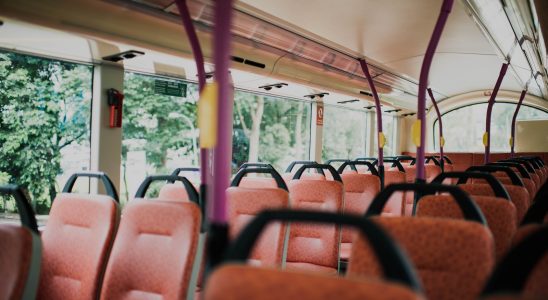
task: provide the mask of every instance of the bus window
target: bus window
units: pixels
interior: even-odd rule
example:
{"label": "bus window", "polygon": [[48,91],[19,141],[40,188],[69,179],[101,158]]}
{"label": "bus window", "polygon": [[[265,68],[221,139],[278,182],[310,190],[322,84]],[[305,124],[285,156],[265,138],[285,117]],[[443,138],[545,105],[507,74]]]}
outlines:
{"label": "bus window", "polygon": [[352,159],[356,157],[363,156],[365,152],[366,142],[366,127],[368,114],[362,111],[352,110],[340,107],[329,105],[325,105],[324,114],[323,136],[322,159],[325,161],[329,159],[340,158]]}
{"label": "bus window", "polygon": [[278,170],[283,170],[292,161],[309,159],[310,137],[311,104],[307,102],[271,96],[267,96],[236,90],[235,92],[233,136],[233,169],[245,162],[266,162],[271,164]]}
{"label": "bus window", "polygon": [[[78,64],[9,52],[0,51],[0,142],[2,146],[0,151],[0,182],[5,183],[16,183],[27,189],[34,208],[37,214],[48,214],[52,200],[71,174],[78,171],[89,170],[90,164],[90,121],[92,90],[92,66]],[[13,213],[15,204],[10,201],[0,201],[0,212]],[[78,182],[75,190],[88,191],[88,182],[84,180]]]}
{"label": "bus window", "polygon": [[[164,174],[169,174],[175,169],[179,167],[197,166],[199,157],[198,131],[196,121],[196,103],[198,97],[196,84],[172,79],[126,72],[124,79],[124,105],[122,131],[122,154],[120,200],[124,203],[133,197],[138,187],[147,175]],[[159,189],[155,185],[150,188],[149,196],[155,196]]]}
{"label": "bus window", "polygon": [[[485,149],[482,143],[482,138],[485,128],[485,114],[487,107],[487,103],[480,103],[455,109],[442,115],[443,119],[444,134],[446,142],[444,149],[449,152],[481,152]],[[491,150],[497,152],[504,152],[509,150],[508,139],[510,137],[511,123],[515,108],[515,104],[507,103],[497,103],[493,107],[491,127]],[[548,119],[548,114],[544,111],[528,106],[523,105],[520,110],[517,120],[525,120]],[[438,136],[438,125],[437,118],[434,122],[434,141],[435,149],[437,152],[439,147]]]}

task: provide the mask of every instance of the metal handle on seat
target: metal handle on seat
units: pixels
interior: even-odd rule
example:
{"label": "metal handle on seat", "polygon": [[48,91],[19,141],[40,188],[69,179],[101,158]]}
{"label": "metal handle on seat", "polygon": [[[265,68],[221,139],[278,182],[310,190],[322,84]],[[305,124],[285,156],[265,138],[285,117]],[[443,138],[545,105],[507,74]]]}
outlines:
{"label": "metal handle on seat", "polygon": [[487,183],[492,189],[496,197],[502,198],[510,200],[508,192],[502,183],[489,173],[477,172],[445,172],[447,173],[442,173],[435,177],[432,181],[432,183],[437,183],[441,184],[445,179],[450,178],[455,178],[460,180],[456,184],[464,184],[467,180],[472,178],[477,179],[484,179]]}
{"label": "metal handle on seat", "polygon": [[[348,159],[330,159],[325,162],[326,164],[331,165],[331,163],[336,162],[340,162],[344,164],[344,163],[352,161]],[[356,165],[351,165],[351,169],[354,171],[357,171],[356,167],[354,166]]]}
{"label": "metal handle on seat", "polygon": [[372,157],[359,157],[354,160],[356,161],[371,161],[372,164],[376,166],[378,165],[378,158]]}
{"label": "metal handle on seat", "polygon": [[17,208],[20,218],[22,225],[28,228],[35,233],[39,234],[37,223],[36,219],[35,214],[31,206],[29,201],[21,187],[17,185],[10,184],[0,186],[0,195],[11,195],[15,200]]}
{"label": "metal handle on seat", "polygon": [[232,181],[231,184],[232,187],[237,187],[240,183],[244,176],[251,173],[255,173],[270,174],[277,184],[278,188],[288,191],[288,188],[280,174],[273,168],[259,167],[248,167],[239,170]]}
{"label": "metal handle on seat", "polygon": [[267,163],[255,162],[246,162],[241,165],[238,170],[239,170],[251,167],[272,168],[273,170],[274,168],[271,164]]}
{"label": "metal handle on seat", "polygon": [[513,167],[517,169],[523,179],[524,178],[531,179],[530,173],[527,170],[524,166],[519,163],[511,162],[492,162],[494,163],[489,163],[486,165],[493,165],[497,166],[498,165],[502,166]]}
{"label": "metal handle on seat", "polygon": [[182,172],[200,172],[200,168],[196,167],[183,167],[181,168],[177,168],[173,171],[171,175],[176,176],[180,176],[178,175]]}
{"label": "metal handle on seat", "polygon": [[357,171],[356,165],[364,165],[368,167],[368,169],[371,173],[373,175],[380,177],[379,173],[373,164],[367,161],[349,161],[345,162],[338,168],[337,173],[342,174],[344,170],[347,166],[351,166],[351,170]]}
{"label": "metal handle on seat", "polygon": [[324,169],[329,171],[335,181],[338,181],[342,183],[342,179],[333,166],[325,164],[307,164],[309,165],[304,165],[299,168],[293,177],[293,179],[300,179],[305,170],[308,169],[312,168],[322,170],[322,174]]}
{"label": "metal handle on seat", "polygon": [[[398,191],[412,191],[419,192],[421,196],[434,194],[438,192],[447,192],[454,198],[462,212],[465,219],[485,225],[487,224],[486,219],[479,208],[469,196],[469,195],[456,186],[430,183],[399,183],[387,186],[374,198],[365,215],[367,217],[381,214],[385,206],[392,194]],[[413,213],[417,205],[421,198],[421,197],[416,197],[418,198],[413,205]]]}
{"label": "metal handle on seat", "polygon": [[[295,165],[307,165],[318,164],[317,162],[313,161],[292,161],[289,165],[285,171],[287,173],[291,173]],[[325,176],[324,170],[316,168],[316,171],[320,174]]]}
{"label": "metal handle on seat", "polygon": [[405,173],[406,171],[401,162],[394,158],[385,158],[384,157],[383,162],[387,162],[392,163],[391,167],[397,167],[398,171],[403,172]]}
{"label": "metal handle on seat", "polygon": [[102,172],[79,172],[71,175],[67,181],[62,191],[64,193],[71,193],[76,181],[80,177],[84,177],[101,179],[106,191],[107,195],[113,198],[117,202],[119,202],[118,194],[115,187],[113,183],[106,173]]}
{"label": "metal handle on seat", "polygon": [[468,172],[486,172],[490,173],[499,172],[503,172],[507,174],[510,179],[512,183],[512,185],[515,185],[524,187],[524,185],[523,181],[519,177],[510,167],[498,165],[487,165],[483,166],[474,166],[470,167],[465,171]]}
{"label": "metal handle on seat", "polygon": [[422,293],[422,289],[417,276],[409,260],[397,245],[381,227],[370,220],[357,216],[339,214],[324,212],[303,211],[295,210],[268,210],[260,213],[244,228],[236,239],[231,245],[227,252],[226,259],[229,262],[246,262],[254,246],[261,234],[269,223],[276,222],[305,222],[325,224],[342,225],[353,227],[359,230],[363,236],[367,239],[381,266],[386,279],[404,284],[412,290],[417,292]]}
{"label": "metal handle on seat", "polygon": [[190,201],[196,203],[201,207],[199,200],[199,196],[198,193],[190,181],[184,177],[171,175],[155,175],[146,177],[139,187],[135,195],[135,198],[144,198],[148,189],[153,181],[166,181],[172,183],[178,181],[182,183],[186,191]]}

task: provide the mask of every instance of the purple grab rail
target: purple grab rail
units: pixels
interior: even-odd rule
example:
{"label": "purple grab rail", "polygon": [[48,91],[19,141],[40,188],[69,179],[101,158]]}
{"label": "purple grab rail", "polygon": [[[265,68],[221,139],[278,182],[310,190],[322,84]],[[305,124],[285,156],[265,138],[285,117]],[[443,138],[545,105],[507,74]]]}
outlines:
{"label": "purple grab rail", "polygon": [[217,132],[218,140],[214,150],[213,172],[214,176],[212,184],[212,192],[208,198],[210,217],[210,222],[219,225],[227,225],[226,189],[229,187],[231,174],[232,142],[233,91],[229,77],[229,67],[231,48],[231,36],[232,0],[215,1],[214,45],[214,58],[215,72],[214,76],[219,88],[218,93],[218,117]]}
{"label": "purple grab rail", "polygon": [[444,172],[444,152],[443,147],[444,143],[443,139],[443,130],[442,117],[435,99],[431,88],[428,88],[427,91],[434,107],[437,115],[438,116],[439,128],[439,133],[440,153],[440,163],[442,172]]}
{"label": "purple grab rail", "polygon": [[383,130],[382,125],[382,116],[380,100],[373,80],[371,76],[365,59],[358,59],[363,72],[366,77],[375,101],[376,115],[377,128],[378,150],[378,163],[379,173],[381,181],[381,188],[385,187],[384,186],[384,175],[383,152],[383,146],[381,143],[381,139],[380,134]]}
{"label": "purple grab rail", "polygon": [[485,164],[489,163],[490,151],[490,134],[492,109],[498,92],[507,70],[509,65],[508,63],[504,63],[501,68],[499,75],[494,88],[490,96],[487,109],[486,122],[486,127],[484,139],[485,152],[484,159]]}
{"label": "purple grab rail", "polygon": [[416,175],[417,181],[424,181],[425,179],[425,134],[425,114],[426,90],[428,83],[428,76],[433,57],[445,25],[452,8],[454,1],[452,0],[444,0],[433,32],[425,54],[421,69],[418,94],[418,105],[417,118],[420,122],[420,145],[417,145],[416,170]]}
{"label": "purple grab rail", "polygon": [[[189,40],[196,65],[198,78],[199,93],[201,94],[206,83],[206,79],[203,54],[188,8],[185,0],[175,0],[180,16]],[[204,200],[206,196],[205,194],[208,181],[208,150],[202,147],[200,150],[200,192],[200,197]]]}
{"label": "purple grab rail", "polygon": [[518,114],[523,101],[527,92],[527,89],[524,89],[521,93],[516,109],[513,115],[511,126],[511,138],[510,142],[511,150],[511,157],[513,158],[515,155],[514,147],[515,143],[515,129],[517,117]]}

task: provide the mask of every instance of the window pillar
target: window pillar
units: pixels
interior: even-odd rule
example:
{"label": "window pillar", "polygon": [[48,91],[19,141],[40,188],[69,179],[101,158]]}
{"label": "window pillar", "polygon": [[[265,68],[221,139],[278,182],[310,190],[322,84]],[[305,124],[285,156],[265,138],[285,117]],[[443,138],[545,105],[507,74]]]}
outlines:
{"label": "window pillar", "polygon": [[377,149],[376,142],[377,137],[376,130],[376,116],[374,112],[372,111],[367,111],[366,114],[367,115],[366,120],[366,137],[365,156],[368,157],[372,157],[375,155],[376,147]]}
{"label": "window pillar", "polygon": [[310,154],[310,160],[316,161],[322,163],[323,132],[324,110],[324,105],[323,101],[316,101],[312,102],[311,123],[311,131]]}
{"label": "window pillar", "polygon": [[[121,160],[122,138],[122,128],[110,128],[109,123],[110,112],[107,100],[107,90],[113,88],[123,93],[124,70],[123,65],[116,64],[104,63],[94,67],[92,109],[91,134],[91,171],[99,171],[107,173],[119,192],[120,188],[120,172]],[[90,190],[93,193],[103,191],[102,186],[99,190],[97,180],[92,180]]]}

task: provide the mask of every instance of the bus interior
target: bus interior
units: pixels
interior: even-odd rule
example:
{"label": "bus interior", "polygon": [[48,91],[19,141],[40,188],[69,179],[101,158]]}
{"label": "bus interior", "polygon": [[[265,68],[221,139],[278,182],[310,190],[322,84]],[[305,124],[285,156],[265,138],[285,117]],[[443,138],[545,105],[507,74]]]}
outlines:
{"label": "bus interior", "polygon": [[0,0],[0,279],[0,299],[502,299],[548,299],[548,43],[548,1],[542,0],[91,0]]}

